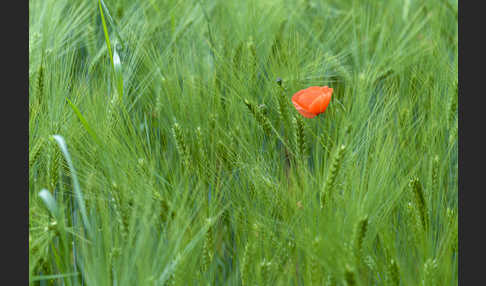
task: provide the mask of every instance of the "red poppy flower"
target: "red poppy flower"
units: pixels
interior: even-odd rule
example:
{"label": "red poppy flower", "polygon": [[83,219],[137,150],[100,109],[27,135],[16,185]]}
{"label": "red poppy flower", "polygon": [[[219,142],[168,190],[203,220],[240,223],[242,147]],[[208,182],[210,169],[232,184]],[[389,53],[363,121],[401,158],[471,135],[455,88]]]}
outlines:
{"label": "red poppy flower", "polygon": [[321,87],[317,86],[312,86],[308,88],[301,90],[294,94],[292,98],[292,102],[299,113],[308,118],[312,118],[321,113],[325,111],[330,102],[333,89],[326,86]]}

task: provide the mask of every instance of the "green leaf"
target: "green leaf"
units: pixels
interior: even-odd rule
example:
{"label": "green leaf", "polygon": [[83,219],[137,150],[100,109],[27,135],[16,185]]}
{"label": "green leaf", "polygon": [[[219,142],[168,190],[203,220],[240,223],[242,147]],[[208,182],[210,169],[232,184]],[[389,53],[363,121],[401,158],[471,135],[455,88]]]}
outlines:
{"label": "green leaf", "polygon": [[81,189],[76,173],[76,171],[73,165],[71,157],[68,151],[67,146],[64,139],[61,135],[52,135],[53,138],[57,143],[60,148],[62,153],[65,158],[69,168],[71,175],[73,183],[74,192],[78,207],[79,207],[84,225],[89,234],[90,229],[90,225],[88,220],[87,215],[86,209]]}
{"label": "green leaf", "polygon": [[91,127],[87,121],[76,106],[67,98],[66,99],[67,101],[70,106],[75,113],[78,118],[81,122],[83,126],[90,135],[96,142],[97,143],[101,145],[101,141]]}
{"label": "green leaf", "polygon": [[39,196],[42,200],[52,215],[57,219],[59,218],[59,209],[57,203],[55,199],[50,192],[46,189],[42,189],[39,193]]}
{"label": "green leaf", "polygon": [[[121,76],[121,72],[119,68],[120,66],[121,68],[121,63],[118,55],[115,49],[115,56],[111,48],[110,37],[109,39],[108,28],[105,19],[103,11],[102,2],[102,0],[99,0],[98,3],[99,3],[99,7],[102,23],[106,43],[108,51],[113,72],[113,77],[115,80],[117,84],[117,88],[118,94],[120,98],[123,98],[123,81]],[[115,59],[117,63],[117,66],[115,66]],[[119,72],[116,71],[119,70]],[[104,2],[103,5],[104,7]]]}

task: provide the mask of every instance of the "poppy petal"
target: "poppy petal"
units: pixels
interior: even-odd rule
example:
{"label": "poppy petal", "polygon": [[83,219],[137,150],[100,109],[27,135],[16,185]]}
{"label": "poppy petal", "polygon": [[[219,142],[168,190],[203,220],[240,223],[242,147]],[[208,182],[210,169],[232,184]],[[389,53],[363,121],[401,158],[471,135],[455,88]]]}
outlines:
{"label": "poppy petal", "polygon": [[300,93],[300,92],[296,94],[292,97],[292,101],[294,101],[298,103],[302,108],[307,109],[308,109],[313,102],[323,93],[318,90],[313,90],[309,91],[307,90],[303,90],[306,92]]}
{"label": "poppy petal", "polygon": [[312,87],[308,87],[308,88],[304,90],[307,92],[319,92],[321,91],[323,87],[317,86],[310,86]]}
{"label": "poppy petal", "polygon": [[311,113],[306,111],[302,109],[297,109],[298,112],[302,115],[307,118],[312,118],[316,116],[318,114]]}
{"label": "poppy petal", "polygon": [[309,106],[308,111],[313,113],[318,114],[324,112],[329,104],[331,99],[331,95],[329,94],[323,94],[319,96],[319,97],[315,99],[313,103]]}
{"label": "poppy petal", "polygon": [[326,93],[331,92],[332,94],[332,88],[327,87],[329,86],[323,86],[325,87],[321,87],[321,91],[324,93]]}
{"label": "poppy petal", "polygon": [[293,103],[298,112],[302,115],[307,118],[312,118],[316,116],[316,114],[309,112],[303,108],[297,103],[293,101]]}

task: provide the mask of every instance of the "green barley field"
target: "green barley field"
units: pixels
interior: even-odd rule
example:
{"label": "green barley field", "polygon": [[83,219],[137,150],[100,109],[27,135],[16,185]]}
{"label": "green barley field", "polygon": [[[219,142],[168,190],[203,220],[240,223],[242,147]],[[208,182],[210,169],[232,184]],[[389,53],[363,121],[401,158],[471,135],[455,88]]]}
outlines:
{"label": "green barley field", "polygon": [[[29,285],[357,285],[458,285],[458,67],[457,0],[415,0],[326,0],[29,0]],[[293,93],[311,86],[329,86],[335,91],[325,112],[311,119],[299,115],[291,100]]]}

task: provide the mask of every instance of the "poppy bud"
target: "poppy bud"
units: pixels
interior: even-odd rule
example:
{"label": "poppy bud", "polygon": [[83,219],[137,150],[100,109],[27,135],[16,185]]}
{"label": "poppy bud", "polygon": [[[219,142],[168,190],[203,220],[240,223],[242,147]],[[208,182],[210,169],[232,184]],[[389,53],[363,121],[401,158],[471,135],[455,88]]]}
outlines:
{"label": "poppy bud", "polygon": [[276,81],[279,86],[282,86],[282,78],[281,77],[277,77]]}

